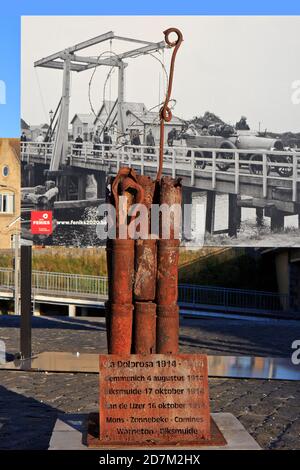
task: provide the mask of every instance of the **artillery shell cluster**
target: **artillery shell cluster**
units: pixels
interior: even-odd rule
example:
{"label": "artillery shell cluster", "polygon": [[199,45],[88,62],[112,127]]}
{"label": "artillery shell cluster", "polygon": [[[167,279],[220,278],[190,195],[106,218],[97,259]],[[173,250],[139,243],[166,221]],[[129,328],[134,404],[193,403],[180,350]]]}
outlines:
{"label": "artillery shell cluster", "polygon": [[[177,303],[178,293],[178,272],[179,240],[175,239],[176,229],[176,219],[171,217],[170,235],[168,239],[161,239],[162,227],[162,221],[160,225],[158,239],[118,239],[119,227],[119,222],[117,217],[116,240],[107,239],[107,263],[109,283],[109,300],[106,306],[108,349],[109,353],[126,355],[132,353],[140,354],[163,353],[168,354],[178,352],[179,310]],[[127,197],[128,204],[143,203],[148,209],[148,222],[150,231],[151,209],[152,203],[172,205],[181,203],[181,196],[182,188],[179,180],[164,176],[160,181],[153,181],[150,177],[136,175],[133,169],[123,168],[112,183],[112,189],[108,196],[108,201],[113,203],[117,209],[119,205],[119,199],[121,195]]]}

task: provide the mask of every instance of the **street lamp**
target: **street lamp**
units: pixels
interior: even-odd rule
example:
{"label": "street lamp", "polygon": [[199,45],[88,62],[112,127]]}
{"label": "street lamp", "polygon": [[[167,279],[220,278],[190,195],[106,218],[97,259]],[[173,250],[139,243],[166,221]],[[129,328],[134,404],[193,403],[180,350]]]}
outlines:
{"label": "street lamp", "polygon": [[50,136],[49,134],[49,140],[51,140],[52,134],[52,128],[53,116],[54,114],[52,108],[49,112],[50,121],[49,132]]}

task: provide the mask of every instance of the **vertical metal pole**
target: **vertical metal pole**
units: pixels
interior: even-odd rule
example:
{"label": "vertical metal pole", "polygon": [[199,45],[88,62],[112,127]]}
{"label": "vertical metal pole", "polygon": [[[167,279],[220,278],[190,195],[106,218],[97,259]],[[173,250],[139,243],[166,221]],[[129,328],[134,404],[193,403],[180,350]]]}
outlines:
{"label": "vertical metal pole", "polygon": [[229,237],[236,237],[239,223],[239,215],[238,199],[236,194],[233,194],[229,193],[228,198],[228,233]]}
{"label": "vertical metal pole", "polygon": [[267,163],[268,163],[267,159],[267,155],[265,154],[263,154],[263,197],[266,198],[267,198],[268,187],[268,183],[267,179],[268,175]]}
{"label": "vertical metal pole", "polygon": [[14,306],[15,314],[18,315],[20,314],[19,303],[19,274],[20,270],[19,249],[19,234],[17,231],[15,234],[14,249],[15,253],[14,258]]}
{"label": "vertical metal pole", "polygon": [[32,311],[31,304],[32,282],[32,246],[21,246],[21,312],[20,345],[21,358],[27,358],[31,357],[31,321]]}
{"label": "vertical metal pole", "polygon": [[118,99],[117,108],[118,112],[117,117],[117,130],[118,136],[120,136],[125,133],[123,132],[125,131],[124,126],[124,119],[123,112],[125,95],[124,91],[125,87],[124,81],[125,69],[125,64],[121,61],[118,67]]}
{"label": "vertical metal pole", "polygon": [[206,213],[206,217],[205,228],[206,232],[213,234],[214,230],[215,218],[215,212],[216,196],[216,192],[214,191],[210,191],[210,189],[207,193]]}
{"label": "vertical metal pole", "polygon": [[239,192],[239,165],[240,167],[239,160],[239,153],[237,152],[234,153],[235,157],[235,193],[238,194]]}

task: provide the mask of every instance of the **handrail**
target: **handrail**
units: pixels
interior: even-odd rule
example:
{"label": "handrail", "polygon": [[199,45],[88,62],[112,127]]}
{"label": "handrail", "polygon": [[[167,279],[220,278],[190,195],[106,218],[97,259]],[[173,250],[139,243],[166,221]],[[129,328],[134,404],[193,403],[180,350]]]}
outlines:
{"label": "handrail", "polygon": [[[235,195],[241,193],[242,177],[247,177],[250,183],[262,186],[262,197],[266,199],[273,193],[268,190],[272,181],[271,191],[274,187],[288,184],[291,194],[291,202],[298,202],[300,175],[300,149],[294,150],[243,149],[231,148],[209,148],[182,146],[164,147],[164,169],[172,173],[173,178],[184,175],[190,179],[190,187],[197,186],[197,179],[202,177],[211,179],[211,189],[216,190],[218,180],[226,175],[233,177]],[[159,146],[136,145],[126,144],[95,144],[91,142],[68,142],[68,150],[69,164],[81,165],[108,166],[111,172],[118,172],[121,166],[136,166],[143,175],[147,171],[156,172],[159,164]],[[21,144],[22,159],[28,163],[33,159],[37,159],[40,163],[49,164],[51,159],[53,148],[53,142],[47,143],[26,142]]]}
{"label": "handrail", "polygon": [[[273,312],[280,311],[286,311],[289,307],[289,295],[285,294],[263,291],[200,285],[186,284],[180,284],[178,288],[179,300],[180,305],[195,308],[202,306],[218,306],[224,309],[235,308],[239,308]],[[34,295],[47,292],[49,294],[70,294],[88,296],[97,296],[106,297],[108,290],[108,286],[107,277],[56,272],[38,271],[34,270],[32,279]],[[9,268],[0,268],[0,288],[13,289],[14,283],[13,269]]]}

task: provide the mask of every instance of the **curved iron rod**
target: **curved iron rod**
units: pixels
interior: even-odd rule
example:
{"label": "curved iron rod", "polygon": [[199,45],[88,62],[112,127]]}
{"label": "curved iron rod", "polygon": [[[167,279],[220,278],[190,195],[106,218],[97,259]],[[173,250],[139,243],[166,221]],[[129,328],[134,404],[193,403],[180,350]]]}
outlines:
{"label": "curved iron rod", "polygon": [[[170,69],[168,87],[164,104],[160,110],[160,138],[159,159],[159,163],[157,175],[155,180],[160,180],[162,175],[163,163],[164,135],[164,126],[165,122],[170,122],[172,118],[172,114],[171,110],[168,105],[170,100],[172,89],[173,80],[174,72],[175,60],[177,52],[183,40],[183,36],[180,30],[176,28],[170,28],[164,31],[165,39],[166,42],[169,46],[174,48],[172,55]],[[177,36],[176,40],[172,41],[169,39],[169,35],[174,32]]]}

